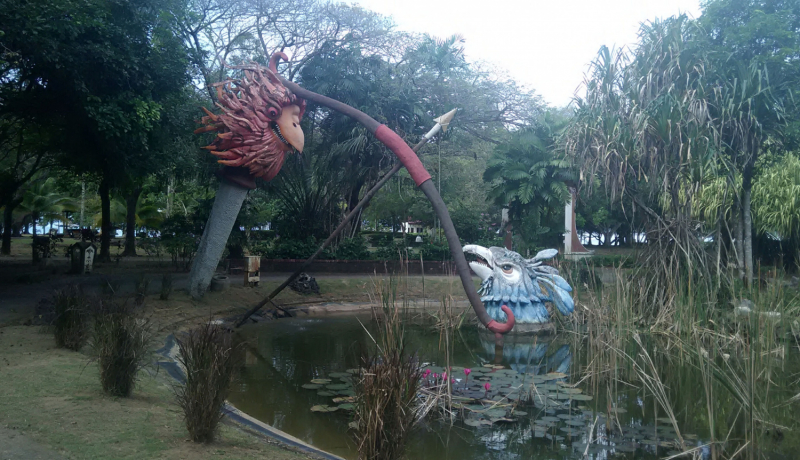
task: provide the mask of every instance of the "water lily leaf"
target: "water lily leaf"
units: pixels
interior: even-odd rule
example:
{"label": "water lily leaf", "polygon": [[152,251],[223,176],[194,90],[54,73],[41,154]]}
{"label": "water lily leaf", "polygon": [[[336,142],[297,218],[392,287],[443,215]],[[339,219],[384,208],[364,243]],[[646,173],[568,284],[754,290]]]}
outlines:
{"label": "water lily leaf", "polygon": [[349,388],[351,388],[351,386],[346,384],[332,384],[324,386],[326,389],[331,390],[339,391],[340,390],[345,390]]}
{"label": "water lily leaf", "polygon": [[311,380],[312,385],[313,384],[326,384],[331,383],[331,380],[329,379],[315,379]]}
{"label": "water lily leaf", "polygon": [[490,418],[491,423],[513,423],[517,421],[517,419],[503,417],[500,417],[496,418]]}
{"label": "water lily leaf", "polygon": [[553,373],[548,373],[543,377],[547,380],[555,380],[565,378],[568,376],[565,373],[555,372]]}
{"label": "water lily leaf", "polygon": [[583,394],[574,394],[570,395],[572,400],[581,401],[590,401],[594,398],[592,396]]}
{"label": "water lily leaf", "polygon": [[316,393],[320,396],[327,397],[335,396],[337,394],[334,392],[323,390],[319,391]]}
{"label": "water lily leaf", "polygon": [[341,404],[337,407],[340,409],[345,410],[354,410],[355,407],[354,404],[350,403],[346,403],[345,404]]}
{"label": "water lily leaf", "polygon": [[353,397],[342,396],[344,397],[337,397],[333,398],[333,402],[338,404],[343,403],[351,403],[355,400],[354,399]]}
{"label": "water lily leaf", "polygon": [[568,420],[564,422],[568,425],[576,427],[581,427],[586,425],[587,424],[583,421],[577,420]]}
{"label": "water lily leaf", "polygon": [[347,369],[346,372],[353,375],[361,373],[360,372],[360,370],[358,369]]}
{"label": "water lily leaf", "polygon": [[518,410],[513,410],[512,413],[513,415],[522,416],[528,415],[528,413],[524,411]]}
{"label": "water lily leaf", "polygon": [[481,426],[481,420],[475,419],[466,419],[465,418],[464,423],[469,426],[476,427]]}
{"label": "water lily leaf", "polygon": [[311,407],[311,411],[316,412],[333,412],[339,409],[335,406],[321,405],[316,405]]}
{"label": "water lily leaf", "polygon": [[301,388],[312,390],[316,390],[323,387],[321,386],[323,385],[315,384],[305,384],[300,386],[303,387]]}

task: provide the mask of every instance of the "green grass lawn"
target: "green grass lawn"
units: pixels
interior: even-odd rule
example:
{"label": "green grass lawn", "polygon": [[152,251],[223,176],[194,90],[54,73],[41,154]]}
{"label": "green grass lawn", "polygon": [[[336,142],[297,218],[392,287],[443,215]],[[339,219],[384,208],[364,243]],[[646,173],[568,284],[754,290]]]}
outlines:
{"label": "green grass lawn", "polygon": [[19,431],[35,441],[72,459],[258,459],[265,458],[283,460],[307,458],[302,455],[262,441],[228,425],[222,425],[216,442],[206,445],[189,442],[181,410],[174,403],[172,387],[165,372],[142,372],[140,382],[131,398],[116,398],[105,396],[100,387],[96,365],[84,354],[53,348],[53,337],[34,327],[17,326],[0,329],[0,381],[0,425]]}

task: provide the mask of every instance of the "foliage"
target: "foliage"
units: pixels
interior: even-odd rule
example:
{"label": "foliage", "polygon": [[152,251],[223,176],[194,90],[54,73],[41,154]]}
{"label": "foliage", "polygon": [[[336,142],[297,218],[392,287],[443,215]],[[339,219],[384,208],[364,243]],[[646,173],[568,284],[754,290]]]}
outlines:
{"label": "foliage", "polygon": [[231,331],[210,321],[204,325],[194,328],[181,337],[176,339],[178,346],[178,360],[186,374],[185,384],[176,387],[176,398],[183,411],[187,429],[192,441],[208,443],[214,440],[219,422],[223,416],[222,409],[231,387],[237,364]]}
{"label": "foliage", "polygon": [[354,386],[355,396],[355,436],[360,459],[383,459],[392,460],[401,458],[411,429],[416,419],[417,392],[422,372],[417,359],[407,353],[404,342],[404,329],[396,297],[397,291],[396,280],[392,280],[388,283],[381,282],[377,289],[382,301],[382,308],[375,354],[362,357],[362,368],[356,379]]}
{"label": "foliage", "polygon": [[367,247],[366,242],[363,236],[357,235],[356,237],[345,239],[339,243],[333,250],[332,258],[339,260],[369,260],[371,255]]}
{"label": "foliage", "polygon": [[78,285],[71,285],[55,293],[53,301],[54,307],[53,331],[57,347],[78,351],[85,345],[89,337],[89,310],[86,297]]}
{"label": "foliage", "polygon": [[199,223],[195,220],[184,215],[176,215],[165,220],[162,225],[161,244],[164,248],[171,256],[173,264],[177,270],[188,271],[196,251],[199,239],[202,234]]}
{"label": "foliage", "polygon": [[522,237],[525,247],[529,249],[549,244],[561,235],[560,224],[563,219],[563,208],[568,192],[565,182],[572,179],[567,160],[559,157],[555,151],[557,137],[565,125],[565,121],[549,116],[542,118],[534,127],[514,133],[510,141],[497,147],[483,175],[484,181],[489,182],[492,187],[487,197],[502,207],[508,207],[511,221]]}
{"label": "foliage", "polygon": [[64,212],[70,210],[74,210],[74,201],[70,197],[66,196],[57,188],[55,178],[49,177],[42,180],[36,181],[27,189],[19,206],[20,211],[28,213],[33,223],[33,234],[36,235],[36,226],[41,219],[48,221],[64,219]]}
{"label": "foliage", "polygon": [[780,162],[766,169],[755,182],[753,190],[753,205],[756,217],[755,222],[756,228],[760,233],[774,232],[793,243],[795,248],[800,247],[800,160],[796,155],[787,154]]}
{"label": "foliage", "polygon": [[109,296],[101,298],[94,312],[94,329],[92,341],[92,348],[98,363],[102,388],[108,395],[125,397],[130,396],[134,388],[139,371],[149,362],[148,352],[152,342],[152,328],[149,320],[137,316],[126,302]]}

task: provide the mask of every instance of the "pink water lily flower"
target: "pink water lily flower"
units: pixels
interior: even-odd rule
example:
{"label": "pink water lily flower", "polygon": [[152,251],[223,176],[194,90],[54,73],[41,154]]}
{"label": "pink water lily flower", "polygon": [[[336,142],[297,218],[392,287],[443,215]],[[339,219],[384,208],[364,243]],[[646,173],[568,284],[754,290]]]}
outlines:
{"label": "pink water lily flower", "polygon": [[464,370],[464,374],[468,377],[472,371],[470,370],[472,369],[466,368]]}
{"label": "pink water lily flower", "polygon": [[486,383],[485,383],[484,387],[487,392],[490,390],[491,386],[492,385],[488,382]]}
{"label": "pink water lily flower", "polygon": [[447,379],[447,372],[444,372],[442,375],[442,378],[445,382]]}
{"label": "pink water lily flower", "polygon": [[430,374],[431,373],[430,369],[426,369],[422,375],[422,378],[427,378]]}

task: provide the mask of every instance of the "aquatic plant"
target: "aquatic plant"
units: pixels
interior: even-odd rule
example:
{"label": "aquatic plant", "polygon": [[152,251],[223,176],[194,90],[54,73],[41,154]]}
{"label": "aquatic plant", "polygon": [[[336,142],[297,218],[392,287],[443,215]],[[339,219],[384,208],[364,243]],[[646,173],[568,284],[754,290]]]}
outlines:
{"label": "aquatic plant", "polygon": [[379,281],[376,288],[381,299],[382,310],[378,319],[378,335],[375,353],[362,357],[362,367],[354,379],[354,432],[360,460],[393,460],[402,457],[408,436],[417,418],[417,396],[422,373],[417,359],[408,353],[405,347],[404,328],[401,316],[401,308],[397,303],[396,281],[391,280],[387,283]]}

